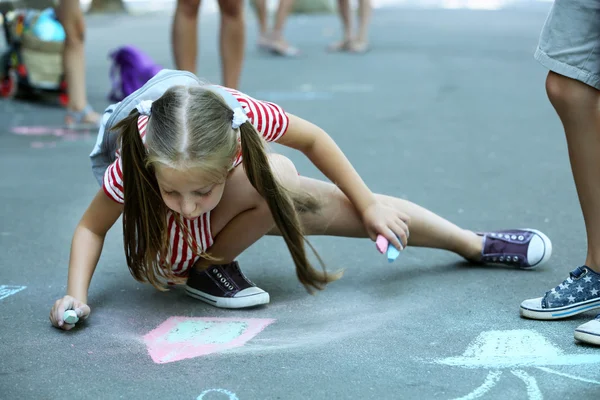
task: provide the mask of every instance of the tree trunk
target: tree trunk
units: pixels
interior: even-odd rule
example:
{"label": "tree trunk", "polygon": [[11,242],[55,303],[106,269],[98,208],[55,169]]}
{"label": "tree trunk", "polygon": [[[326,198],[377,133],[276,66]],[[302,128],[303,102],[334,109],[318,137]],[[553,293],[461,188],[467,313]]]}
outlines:
{"label": "tree trunk", "polygon": [[125,12],[126,10],[123,0],[92,0],[88,13],[107,13]]}

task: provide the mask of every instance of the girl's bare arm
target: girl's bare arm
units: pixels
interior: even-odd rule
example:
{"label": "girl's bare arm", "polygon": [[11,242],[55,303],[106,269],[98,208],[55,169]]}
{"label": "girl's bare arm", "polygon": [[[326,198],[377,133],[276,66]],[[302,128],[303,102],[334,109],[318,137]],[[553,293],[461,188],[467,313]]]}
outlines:
{"label": "girl's bare arm", "polygon": [[113,201],[100,189],[92,201],[76,228],[72,242],[70,256],[68,277],[67,294],[87,304],[87,296],[90,283],[101,253],[106,234],[118,219],[123,210],[123,206]]}

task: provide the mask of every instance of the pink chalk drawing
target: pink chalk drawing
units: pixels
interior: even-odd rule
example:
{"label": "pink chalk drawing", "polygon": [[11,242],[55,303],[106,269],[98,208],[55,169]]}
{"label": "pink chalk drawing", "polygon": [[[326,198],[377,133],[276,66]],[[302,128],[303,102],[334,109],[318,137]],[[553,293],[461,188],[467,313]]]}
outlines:
{"label": "pink chalk drawing", "polygon": [[56,147],[56,143],[55,141],[47,142],[33,141],[35,142],[31,142],[30,145],[33,148],[54,148]]}
{"label": "pink chalk drawing", "polygon": [[275,321],[274,319],[265,319],[247,318],[243,319],[229,318],[205,318],[171,317],[143,337],[151,357],[155,363],[160,364],[217,353],[230,349],[243,346],[269,325]]}
{"label": "pink chalk drawing", "polygon": [[[39,126],[18,126],[10,128],[13,134],[24,136],[33,136],[37,137],[46,136],[59,138],[64,141],[72,141],[87,140],[92,138],[92,130],[88,129],[77,130],[59,127]],[[30,143],[30,147],[38,149],[43,148],[52,148],[56,147],[57,143],[56,141],[47,142],[35,141]]]}

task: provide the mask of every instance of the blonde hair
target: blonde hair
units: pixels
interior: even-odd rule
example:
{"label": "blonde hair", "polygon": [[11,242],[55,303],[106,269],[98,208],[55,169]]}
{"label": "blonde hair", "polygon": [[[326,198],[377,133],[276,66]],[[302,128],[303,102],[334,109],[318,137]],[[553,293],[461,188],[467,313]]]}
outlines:
{"label": "blonde hair", "polygon": [[[124,204],[123,221],[124,245],[128,267],[136,280],[149,283],[160,290],[164,290],[160,277],[180,283],[184,278],[176,277],[165,263],[168,249],[167,226],[167,208],[162,199],[153,168],[158,163],[177,169],[199,168],[216,183],[225,179],[238,150],[238,131],[232,128],[233,111],[221,96],[206,86],[173,86],[153,103],[146,133],[146,146],[142,141],[136,124],[140,113],[135,109],[114,128],[120,131],[121,153],[124,185]],[[243,165],[250,182],[267,203],[277,226],[287,245],[295,265],[298,279],[311,294],[313,289],[322,290],[327,283],[341,278],[341,273],[327,274],[319,255],[315,253],[323,268],[322,272],[314,269],[308,259],[304,245],[306,241],[301,228],[298,211],[315,212],[316,204],[308,195],[294,195],[279,184],[271,170],[263,138],[249,121],[239,127]],[[175,214],[177,222],[194,254],[211,260],[215,260],[197,245],[179,215]]]}

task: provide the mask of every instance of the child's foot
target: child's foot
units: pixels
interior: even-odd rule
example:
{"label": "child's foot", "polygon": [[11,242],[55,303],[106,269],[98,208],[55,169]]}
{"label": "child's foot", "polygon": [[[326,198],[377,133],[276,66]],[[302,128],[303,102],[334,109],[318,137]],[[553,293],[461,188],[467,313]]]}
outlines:
{"label": "child's foot", "polygon": [[336,42],[328,46],[327,51],[330,52],[341,52],[350,51],[352,46],[352,42],[349,38],[339,42]]}
{"label": "child's foot", "polygon": [[300,51],[295,47],[289,44],[284,40],[279,40],[277,41],[272,41],[269,45],[269,50],[272,54],[280,56],[289,57],[295,57],[299,55]]}
{"label": "child's foot", "polygon": [[593,320],[588,322],[577,327],[574,334],[575,339],[585,343],[596,345],[600,345],[600,314]]}
{"label": "child's foot", "polygon": [[523,301],[520,307],[520,313],[523,317],[541,320],[549,320],[565,318],[593,309],[600,308],[600,275],[586,266],[581,266],[572,271],[569,277],[556,287],[548,292],[542,297],[527,300]]}
{"label": "child's foot", "polygon": [[261,50],[265,51],[269,51],[270,40],[269,40],[267,36],[265,36],[261,35],[257,43],[257,47]]}
{"label": "child's foot", "polygon": [[479,260],[473,260],[485,263],[492,263],[516,266],[523,269],[531,269],[539,266],[546,262],[550,257],[552,252],[552,245],[550,240],[546,235],[539,231],[531,229],[514,229],[491,232],[478,233],[476,234],[482,237],[483,247]]}
{"label": "child's foot", "polygon": [[70,129],[94,129],[99,127],[100,123],[100,115],[93,110],[90,105],[86,105],[83,110],[79,111],[71,110],[67,109],[67,114],[65,118],[65,125]]}
{"label": "child's foot", "polygon": [[242,273],[237,262],[233,262],[225,265],[213,265],[204,271],[198,271],[193,268],[190,271],[186,286],[186,293],[191,296],[214,306],[221,308],[246,308],[269,303],[270,299],[268,293],[257,287]]}
{"label": "child's foot", "polygon": [[369,45],[367,41],[355,41],[350,44],[349,51],[353,53],[362,54],[363,54],[369,51]]}

